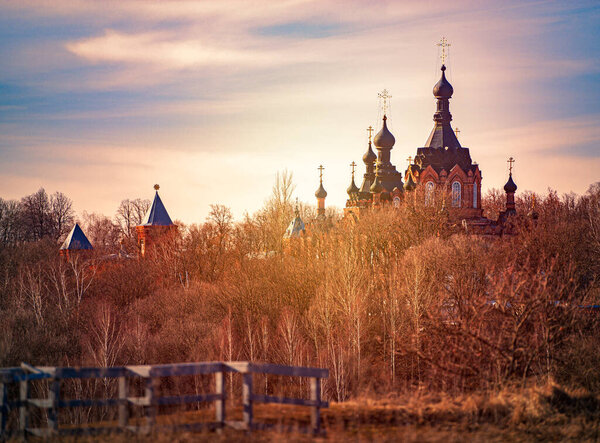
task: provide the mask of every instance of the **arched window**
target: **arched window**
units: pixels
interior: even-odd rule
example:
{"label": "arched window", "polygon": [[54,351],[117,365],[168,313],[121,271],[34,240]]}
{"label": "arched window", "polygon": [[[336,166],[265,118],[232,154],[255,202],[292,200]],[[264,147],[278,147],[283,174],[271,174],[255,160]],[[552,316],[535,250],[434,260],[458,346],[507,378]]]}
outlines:
{"label": "arched window", "polygon": [[461,207],[461,186],[460,182],[456,181],[452,183],[452,206],[455,207]]}
{"label": "arched window", "polygon": [[478,185],[475,181],[473,184],[473,208],[477,208],[478,194]]}
{"label": "arched window", "polygon": [[430,207],[433,203],[434,187],[434,182],[430,181],[426,183],[425,188],[425,205]]}

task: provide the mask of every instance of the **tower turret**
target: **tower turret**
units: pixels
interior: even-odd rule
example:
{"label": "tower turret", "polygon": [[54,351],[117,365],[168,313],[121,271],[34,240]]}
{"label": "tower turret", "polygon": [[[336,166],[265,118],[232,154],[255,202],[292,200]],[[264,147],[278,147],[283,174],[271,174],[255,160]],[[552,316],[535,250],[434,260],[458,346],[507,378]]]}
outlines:
{"label": "tower turret", "polygon": [[517,189],[517,185],[514,182],[512,178],[512,166],[515,161],[511,156],[508,161],[509,165],[509,178],[507,182],[504,187],[506,195],[506,214],[508,215],[512,214],[516,214],[516,207],[514,199],[514,195]]}
{"label": "tower turret", "polygon": [[323,172],[324,168],[321,164],[318,169],[320,173],[320,183],[319,187],[315,193],[317,200],[318,204],[318,208],[317,213],[319,217],[325,216],[325,198],[327,197],[327,193],[323,186]]}

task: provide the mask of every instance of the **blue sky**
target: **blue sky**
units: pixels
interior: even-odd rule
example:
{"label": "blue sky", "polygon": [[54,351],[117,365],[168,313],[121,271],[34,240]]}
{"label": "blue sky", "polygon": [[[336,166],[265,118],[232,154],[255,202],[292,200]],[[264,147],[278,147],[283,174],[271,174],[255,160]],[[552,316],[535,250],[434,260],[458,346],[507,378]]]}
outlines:
{"label": "blue sky", "polygon": [[600,162],[600,5],[596,2],[511,1],[403,2],[317,1],[299,0],[274,2],[210,1],[139,2],[132,0],[101,2],[80,0],[26,1],[0,3],[0,161],[1,198],[19,198],[44,186],[50,193],[58,189],[73,198],[77,211],[99,212],[112,216],[122,198],[152,197],[154,183],[161,183],[161,196],[173,218],[189,223],[203,221],[212,202],[231,206],[236,216],[259,209],[268,196],[277,172],[286,168],[294,174],[299,199],[313,204],[320,163],[324,164],[328,204],[343,207],[352,160],[359,162],[366,148],[367,126],[381,127],[377,93],[386,87],[393,94],[389,124],[397,140],[391,159],[403,172],[407,157],[425,142],[431,128],[435,103],[430,90],[440,75],[437,43],[443,34],[451,42],[448,75],[456,91],[450,105],[461,140],[483,171],[483,189],[502,187],[506,179],[506,157],[516,157],[515,178],[520,190],[573,192],[582,193],[599,178]]}

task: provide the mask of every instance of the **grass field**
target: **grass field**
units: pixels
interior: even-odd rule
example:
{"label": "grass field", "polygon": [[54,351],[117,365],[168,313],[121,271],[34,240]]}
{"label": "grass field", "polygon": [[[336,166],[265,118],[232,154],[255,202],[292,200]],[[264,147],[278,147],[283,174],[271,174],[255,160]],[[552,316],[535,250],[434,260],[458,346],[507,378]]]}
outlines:
{"label": "grass field", "polygon": [[[453,397],[445,394],[422,393],[388,398],[364,398],[342,403],[332,403],[330,408],[321,411],[326,435],[318,437],[296,433],[268,432],[256,431],[251,434],[228,429],[219,434],[213,432],[199,433],[166,433],[144,437],[133,437],[136,441],[165,441],[173,442],[196,441],[344,441],[399,441],[416,442],[425,441],[440,442],[549,441],[600,441],[600,402],[598,398],[582,391],[574,391],[550,384],[542,387],[505,389],[497,392],[475,393]],[[309,424],[309,408],[257,404],[255,408],[255,421],[294,427]],[[213,420],[213,409],[198,411],[159,417],[159,423],[163,424]],[[232,406],[228,411],[228,419],[241,419],[241,408]],[[132,437],[116,435],[108,437],[106,441],[131,441]]]}

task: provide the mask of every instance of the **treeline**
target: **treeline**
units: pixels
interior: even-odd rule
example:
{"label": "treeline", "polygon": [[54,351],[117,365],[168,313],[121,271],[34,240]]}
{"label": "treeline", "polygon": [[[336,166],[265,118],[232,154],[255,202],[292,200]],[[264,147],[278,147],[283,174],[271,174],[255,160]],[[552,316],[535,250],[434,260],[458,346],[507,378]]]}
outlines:
{"label": "treeline", "polygon": [[[368,392],[385,393],[418,388],[450,390],[486,389],[508,383],[553,379],[594,390],[600,390],[598,309],[587,307],[600,302],[600,183],[594,184],[584,196],[559,196],[554,192],[534,198],[529,193],[518,198],[517,235],[491,238],[470,235],[462,226],[449,223],[439,195],[434,206],[421,205],[424,195],[407,198],[399,207],[377,210],[354,222],[340,221],[338,214],[319,221],[310,207],[299,207],[308,230],[305,238],[283,241],[283,234],[294,213],[292,178],[285,174],[279,177],[271,197],[259,212],[235,223],[228,208],[215,204],[204,224],[179,227],[178,232],[156,245],[145,259],[107,259],[106,251],[122,247],[122,240],[132,235],[131,226],[108,220],[120,229],[112,244],[107,240],[106,249],[90,258],[74,256],[68,263],[58,257],[56,241],[33,241],[5,245],[0,253],[2,276],[0,288],[0,367],[26,362],[39,365],[104,365],[216,360],[250,360],[330,368],[330,376],[323,386],[328,399],[343,400]],[[500,210],[493,191],[483,201],[493,210]],[[283,387],[273,381],[263,387],[270,392]]]}

